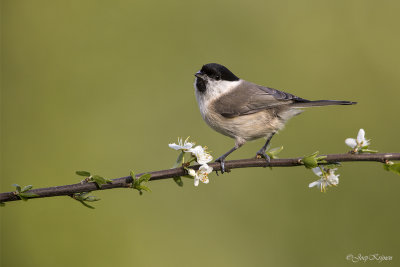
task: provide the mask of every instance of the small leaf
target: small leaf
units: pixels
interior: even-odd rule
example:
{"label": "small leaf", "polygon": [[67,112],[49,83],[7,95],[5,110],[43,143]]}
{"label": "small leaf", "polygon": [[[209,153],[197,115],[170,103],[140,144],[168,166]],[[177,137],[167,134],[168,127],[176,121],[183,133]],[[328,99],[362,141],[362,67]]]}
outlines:
{"label": "small leaf", "polygon": [[87,198],[89,193],[91,192],[81,192],[83,193],[78,193],[74,194],[77,196],[75,197],[78,197],[83,200]]}
{"label": "small leaf", "polygon": [[148,173],[141,175],[138,179],[139,184],[141,184],[143,182],[148,182],[150,180],[151,176],[151,174],[149,173]]}
{"label": "small leaf", "polygon": [[98,175],[93,175],[91,178],[92,182],[93,181],[101,188],[102,185],[111,182],[111,180],[107,179],[104,178]]}
{"label": "small leaf", "polygon": [[133,170],[132,172],[131,170],[130,175],[132,178],[132,183],[131,188],[135,188],[138,184],[139,185],[138,179],[137,179],[135,174]]}
{"label": "small leaf", "polygon": [[319,166],[317,165],[320,164],[328,163],[324,160],[323,159],[327,157],[325,156],[318,156],[319,151],[317,151],[312,154],[301,159],[301,161],[305,166],[306,168],[311,169]]}
{"label": "small leaf", "polygon": [[135,188],[141,184],[139,182],[138,179],[134,178],[132,183],[131,188]]}
{"label": "small leaf", "polygon": [[90,172],[84,171],[76,171],[76,174],[80,176],[90,177],[89,176],[91,175]]}
{"label": "small leaf", "polygon": [[80,203],[86,207],[91,209],[95,209],[96,208],[88,204],[81,200],[78,200]]}
{"label": "small leaf", "polygon": [[390,164],[383,164],[383,166],[384,170],[389,171],[390,171]]}
{"label": "small leaf", "polygon": [[84,202],[86,201],[91,202],[100,200],[100,199],[94,196],[91,196],[87,195],[91,192],[83,192],[81,193],[77,193],[73,194],[72,198],[78,201],[83,205],[88,208],[92,209],[96,209],[94,207]]}
{"label": "small leaf", "polygon": [[398,174],[399,176],[400,174],[400,163],[397,163],[393,164],[384,164],[388,166],[388,169],[394,173]]}
{"label": "small leaf", "polygon": [[317,167],[318,167],[318,163],[315,157],[316,157],[317,153],[317,152],[315,153],[305,157],[302,160],[301,158],[301,162],[305,165],[306,168],[311,169]]}
{"label": "small leaf", "polygon": [[24,187],[21,191],[21,192],[25,192],[31,189],[32,189],[33,186],[32,185],[28,185]]}
{"label": "small leaf", "polygon": [[149,192],[151,192],[150,188],[146,186],[142,185],[141,184],[138,188],[139,190],[143,190]]}
{"label": "small leaf", "polygon": [[94,196],[87,196],[85,199],[85,201],[90,202],[91,202],[102,200],[98,197]]}
{"label": "small leaf", "polygon": [[12,186],[16,187],[16,191],[19,192],[21,192],[21,187],[17,184],[13,184]]}
{"label": "small leaf", "polygon": [[19,196],[27,199],[29,198],[38,197],[39,195],[32,193],[28,193],[30,192],[26,193],[22,192],[17,195]]}
{"label": "small leaf", "polygon": [[267,151],[266,153],[269,157],[270,156],[271,159],[276,159],[277,157],[276,155],[280,153],[283,149],[283,146],[275,148],[274,148]]}
{"label": "small leaf", "polygon": [[176,168],[181,166],[183,163],[184,156],[185,152],[183,151],[181,151],[177,158],[177,159],[175,163],[172,168]]}
{"label": "small leaf", "polygon": [[173,177],[174,182],[179,186],[182,187],[183,186],[183,182],[181,177]]}

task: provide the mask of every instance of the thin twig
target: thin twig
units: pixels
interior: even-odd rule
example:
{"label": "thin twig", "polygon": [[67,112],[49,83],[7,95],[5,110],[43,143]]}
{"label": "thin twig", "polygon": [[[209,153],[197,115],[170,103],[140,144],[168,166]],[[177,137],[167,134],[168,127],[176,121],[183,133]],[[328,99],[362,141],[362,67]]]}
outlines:
{"label": "thin twig", "polygon": [[[80,183],[61,186],[33,189],[26,192],[29,193],[33,193],[39,196],[34,198],[40,198],[58,196],[71,196],[75,193],[86,192],[116,188],[126,188],[131,186],[132,181],[132,177],[129,176],[113,179],[112,178],[112,183],[106,184],[99,188],[96,183]],[[301,157],[296,158],[278,159],[272,159],[268,165],[264,159],[246,159],[227,161],[225,163],[225,169],[231,169],[253,167],[284,167],[301,166]],[[400,160],[400,153],[388,153],[366,154],[352,154],[335,154],[325,155],[326,157],[327,164],[339,162],[362,161],[372,161],[384,163],[390,160]],[[177,168],[151,172],[150,171],[151,177],[150,181],[172,178],[187,175],[186,171],[182,168]],[[16,201],[21,199],[13,192],[7,192],[3,193],[0,193],[0,202]],[[209,165],[216,171],[220,171],[220,163],[210,163]],[[200,165],[193,165],[192,169],[198,169]],[[145,173],[135,175],[138,177]]]}

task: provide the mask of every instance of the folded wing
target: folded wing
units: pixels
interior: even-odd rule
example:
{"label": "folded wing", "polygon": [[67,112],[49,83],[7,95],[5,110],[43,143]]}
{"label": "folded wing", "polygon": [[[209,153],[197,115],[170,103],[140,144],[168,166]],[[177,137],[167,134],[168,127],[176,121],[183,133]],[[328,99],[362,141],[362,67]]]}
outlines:
{"label": "folded wing", "polygon": [[267,109],[285,105],[290,105],[294,103],[306,103],[311,101],[304,99],[288,93],[271,88],[261,86],[243,80],[236,88],[219,98],[213,103],[215,111],[225,117],[230,118],[255,113]]}

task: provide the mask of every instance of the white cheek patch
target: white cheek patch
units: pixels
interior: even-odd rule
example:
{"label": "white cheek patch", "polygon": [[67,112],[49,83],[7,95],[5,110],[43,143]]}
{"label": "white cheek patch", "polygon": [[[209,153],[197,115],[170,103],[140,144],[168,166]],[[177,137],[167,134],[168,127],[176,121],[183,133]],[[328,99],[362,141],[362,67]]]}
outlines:
{"label": "white cheek patch", "polygon": [[217,80],[219,81],[212,80],[208,80],[207,85],[207,89],[204,95],[204,96],[203,100],[207,103],[218,98],[234,89],[237,86],[242,82],[241,80],[237,81],[229,81]]}
{"label": "white cheek patch", "polygon": [[214,100],[220,97],[220,96],[229,92],[232,90],[242,82],[242,80],[234,81],[227,81],[219,80],[217,81],[208,79],[207,82],[207,88],[205,92],[200,92],[197,88],[196,83],[197,77],[195,80],[194,87],[196,88],[195,92],[197,101],[200,109],[200,111],[204,119],[208,111],[208,105]]}

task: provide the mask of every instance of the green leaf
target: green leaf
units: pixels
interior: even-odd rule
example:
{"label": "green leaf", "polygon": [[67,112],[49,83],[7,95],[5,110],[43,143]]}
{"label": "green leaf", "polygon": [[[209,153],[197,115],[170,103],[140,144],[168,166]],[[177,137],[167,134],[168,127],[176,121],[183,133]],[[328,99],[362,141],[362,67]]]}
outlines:
{"label": "green leaf", "polygon": [[390,171],[390,164],[383,164],[383,166],[384,170],[389,171]]}
{"label": "green leaf", "polygon": [[148,182],[150,180],[151,176],[151,174],[149,173],[148,173],[141,175],[138,179],[139,184],[141,184],[143,182]]}
{"label": "green leaf", "polygon": [[33,186],[32,185],[28,185],[24,187],[21,191],[21,192],[25,192],[31,189],[32,189]]}
{"label": "green leaf", "polygon": [[318,151],[312,154],[301,159],[301,161],[305,166],[306,168],[311,169],[317,167],[318,167],[318,163],[316,159],[316,157],[318,153]]}
{"label": "green leaf", "polygon": [[387,167],[383,167],[388,169],[387,170],[393,171],[392,172],[397,174],[400,175],[400,163],[396,163],[392,164],[387,164],[383,165]]}
{"label": "green leaf", "polygon": [[132,178],[132,183],[131,188],[135,188],[138,184],[139,186],[138,179],[136,177],[135,173],[133,172],[135,171],[130,171],[130,175]]}
{"label": "green leaf", "polygon": [[22,192],[17,195],[19,196],[27,199],[30,198],[38,197],[39,195],[32,193],[28,193],[30,192],[26,193]]}
{"label": "green leaf", "polygon": [[143,193],[142,190],[146,191],[151,192],[151,191],[147,186],[141,185],[141,183],[150,181],[151,175],[152,174],[148,173],[142,175],[138,178],[136,178],[134,173],[132,171],[131,174],[133,181],[131,187],[132,188],[138,190],[140,195],[144,194]]}
{"label": "green leaf", "polygon": [[89,176],[91,175],[90,172],[84,171],[76,171],[76,174],[80,176],[90,177]]}
{"label": "green leaf", "polygon": [[91,178],[92,181],[94,182],[101,188],[102,185],[105,184],[112,182],[111,180],[107,179],[104,178],[98,175],[93,175]]}
{"label": "green leaf", "polygon": [[75,196],[78,197],[78,198],[83,200],[87,198],[89,193],[91,192],[83,192],[81,193],[76,193]]}
{"label": "green leaf", "polygon": [[182,187],[183,186],[183,182],[181,177],[173,177],[174,182],[179,186]]}
{"label": "green leaf", "polygon": [[183,161],[185,153],[184,151],[181,151],[177,158],[177,159],[175,163],[172,168],[176,168],[181,166],[183,163]]}
{"label": "green leaf", "polygon": [[93,209],[94,209],[94,207],[86,203],[85,202],[85,201],[90,202],[101,200],[95,196],[91,196],[87,195],[91,192],[83,192],[81,193],[77,193],[73,194],[73,199],[77,200],[78,201],[83,205],[88,208]]}
{"label": "green leaf", "polygon": [[13,184],[12,186],[16,187],[16,191],[19,192],[21,192],[21,187],[17,184]]}
{"label": "green leaf", "polygon": [[280,153],[283,149],[283,146],[275,148],[274,148],[267,151],[266,153],[269,157],[270,156],[271,159],[276,159],[277,157],[276,155]]}
{"label": "green leaf", "polygon": [[326,156],[318,156],[319,151],[317,151],[312,154],[301,159],[301,161],[305,166],[306,168],[311,169],[319,166],[318,165],[318,164],[322,164],[327,162],[326,161],[322,159],[326,158]]}
{"label": "green leaf", "polygon": [[96,208],[88,204],[81,200],[78,200],[80,203],[86,207],[91,209],[95,209]]}
{"label": "green leaf", "polygon": [[26,197],[19,195],[21,194],[18,194],[18,198],[19,196],[21,200],[26,201],[28,200],[28,198],[24,198]]}
{"label": "green leaf", "polygon": [[138,189],[141,190],[148,191],[146,192],[151,192],[150,188],[146,186],[142,185],[138,186]]}
{"label": "green leaf", "polygon": [[90,202],[91,202],[102,200],[98,197],[94,196],[87,196],[85,199],[85,201]]}

